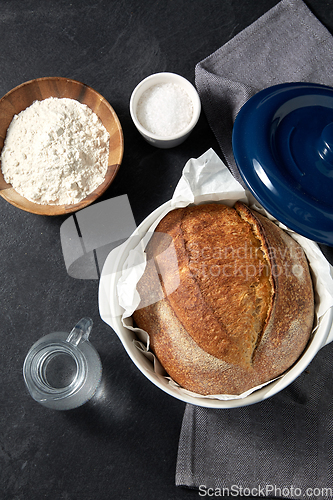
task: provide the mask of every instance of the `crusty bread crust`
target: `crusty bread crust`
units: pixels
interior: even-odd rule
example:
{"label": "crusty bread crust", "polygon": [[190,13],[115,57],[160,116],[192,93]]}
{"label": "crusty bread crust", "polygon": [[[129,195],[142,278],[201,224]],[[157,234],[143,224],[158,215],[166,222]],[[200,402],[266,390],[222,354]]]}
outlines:
{"label": "crusty bread crust", "polygon": [[[160,222],[147,248],[147,267],[137,287],[144,307],[139,307],[133,316],[137,325],[149,333],[151,348],[169,375],[183,387],[199,394],[239,394],[253,387],[270,380],[281,374],[297,360],[303,351],[310,337],[313,322],[314,306],[312,283],[306,258],[299,244],[265,217],[251,210],[243,204],[237,203],[233,209],[220,204],[208,204],[173,210]],[[156,301],[148,300],[158,291],[161,298],[161,287],[165,297]],[[170,237],[174,251],[170,253]],[[166,239],[161,238],[161,233],[166,235]]]}

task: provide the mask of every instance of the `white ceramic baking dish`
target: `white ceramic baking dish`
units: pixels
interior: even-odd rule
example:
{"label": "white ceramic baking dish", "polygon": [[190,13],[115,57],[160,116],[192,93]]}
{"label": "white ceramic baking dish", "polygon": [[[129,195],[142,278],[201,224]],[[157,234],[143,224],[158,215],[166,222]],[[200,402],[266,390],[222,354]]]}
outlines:
{"label": "white ceramic baking dish", "polygon": [[185,402],[204,407],[219,408],[232,408],[250,405],[264,400],[274,395],[286,387],[292,382],[303,372],[320,349],[333,340],[333,310],[332,306],[321,318],[319,325],[311,341],[301,357],[296,364],[281,377],[242,399],[222,400],[190,395],[185,391],[181,394],[178,389],[169,383],[167,378],[154,371],[153,363],[136,346],[136,333],[123,326],[121,318],[122,310],[118,304],[117,283],[122,272],[123,267],[129,253],[137,244],[139,239],[147,232],[150,227],[165,210],[171,206],[171,200],[159,207],[144,220],[130,238],[110,253],[104,265],[100,281],[99,294],[99,305],[101,318],[115,331],[131,359],[143,374],[152,382],[166,393]]}

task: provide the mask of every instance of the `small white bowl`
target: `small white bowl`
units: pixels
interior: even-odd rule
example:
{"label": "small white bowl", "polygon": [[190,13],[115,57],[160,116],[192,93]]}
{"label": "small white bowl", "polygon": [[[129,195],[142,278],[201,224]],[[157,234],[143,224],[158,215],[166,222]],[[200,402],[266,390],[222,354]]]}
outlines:
{"label": "small white bowl", "polygon": [[[162,72],[150,75],[139,83],[134,90],[131,96],[130,103],[130,113],[133,121],[137,129],[146,141],[159,148],[172,148],[182,143],[189,135],[195,126],[199,118],[201,110],[201,104],[199,96],[194,86],[182,76],[168,72]],[[165,137],[157,135],[145,129],[139,121],[137,115],[137,109],[139,101],[143,93],[151,87],[158,84],[162,84],[165,83],[172,83],[180,86],[188,95],[192,102],[193,108],[193,114],[190,123],[178,133],[174,135]]]}

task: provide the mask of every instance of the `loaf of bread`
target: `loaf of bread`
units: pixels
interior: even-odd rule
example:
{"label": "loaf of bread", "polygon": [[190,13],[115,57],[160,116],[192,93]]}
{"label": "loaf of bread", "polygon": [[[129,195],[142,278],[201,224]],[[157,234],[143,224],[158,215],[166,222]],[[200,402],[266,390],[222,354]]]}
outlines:
{"label": "loaf of bread", "polygon": [[181,386],[198,394],[240,394],[282,374],[297,361],[308,343],[313,326],[314,310],[313,286],[307,261],[301,246],[273,222],[239,202],[232,208],[218,203],[198,205],[172,210],[159,223],[147,247],[147,266],[137,286],[141,301],[133,316],[136,325],[149,333],[150,347],[170,377]]}

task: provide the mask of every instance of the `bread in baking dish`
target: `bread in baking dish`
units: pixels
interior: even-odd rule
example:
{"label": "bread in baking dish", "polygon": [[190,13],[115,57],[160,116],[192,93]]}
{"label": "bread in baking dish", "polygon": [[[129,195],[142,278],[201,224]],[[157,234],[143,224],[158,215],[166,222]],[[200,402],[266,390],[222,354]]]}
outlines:
{"label": "bread in baking dish", "polygon": [[301,355],[311,335],[314,312],[313,286],[306,257],[300,245],[269,219],[238,202],[233,208],[220,204],[205,204],[172,210],[159,223],[147,247],[147,263],[145,271],[137,286],[142,301],[133,316],[137,326],[149,332],[151,348],[170,377],[183,387],[199,394],[240,394],[251,388],[273,379],[287,370]]}

